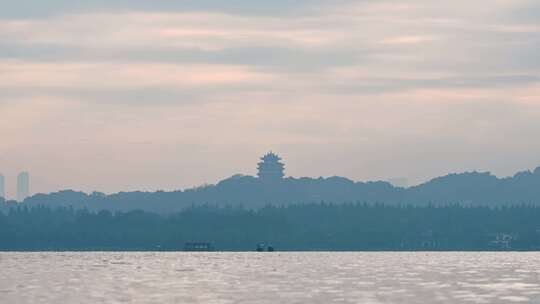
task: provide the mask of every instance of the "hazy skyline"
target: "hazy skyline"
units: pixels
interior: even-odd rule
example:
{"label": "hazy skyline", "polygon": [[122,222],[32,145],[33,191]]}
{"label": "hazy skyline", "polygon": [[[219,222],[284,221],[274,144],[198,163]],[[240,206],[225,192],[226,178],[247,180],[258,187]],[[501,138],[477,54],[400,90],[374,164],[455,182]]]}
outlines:
{"label": "hazy skyline", "polygon": [[280,0],[270,3],[244,0],[222,1],[78,1],[54,0],[42,2],[0,0],[0,139],[0,172],[5,176],[7,197],[14,197],[16,174],[27,169],[32,175],[32,192],[46,192],[67,188],[104,191],[175,189],[215,182],[236,173],[255,175],[258,158],[271,149],[284,158],[286,176],[343,176],[356,180],[373,180],[405,177],[411,185],[446,173],[479,170],[503,176],[540,166],[540,66],[540,2],[531,0],[455,1],[447,3],[428,1],[292,1]]}

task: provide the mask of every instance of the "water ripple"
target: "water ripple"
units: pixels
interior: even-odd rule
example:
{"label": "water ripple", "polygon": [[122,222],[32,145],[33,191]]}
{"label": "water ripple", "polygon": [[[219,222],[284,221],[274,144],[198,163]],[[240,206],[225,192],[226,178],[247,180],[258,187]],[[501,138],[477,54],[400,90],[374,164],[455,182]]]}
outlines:
{"label": "water ripple", "polygon": [[230,303],[540,303],[540,253],[405,253],[376,252],[370,253],[331,253],[327,252],[309,253],[286,252],[264,253],[127,253],[117,252],[65,253],[0,253],[0,303]]}

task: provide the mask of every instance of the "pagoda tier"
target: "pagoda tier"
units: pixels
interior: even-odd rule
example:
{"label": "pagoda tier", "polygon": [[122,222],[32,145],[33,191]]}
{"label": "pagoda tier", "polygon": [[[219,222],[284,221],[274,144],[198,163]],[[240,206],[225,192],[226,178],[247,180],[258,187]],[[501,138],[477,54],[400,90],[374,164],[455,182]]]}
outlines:
{"label": "pagoda tier", "polygon": [[262,180],[278,180],[284,178],[284,165],[281,161],[281,159],[278,155],[273,153],[274,152],[269,152],[261,158],[261,162],[258,163],[258,177]]}

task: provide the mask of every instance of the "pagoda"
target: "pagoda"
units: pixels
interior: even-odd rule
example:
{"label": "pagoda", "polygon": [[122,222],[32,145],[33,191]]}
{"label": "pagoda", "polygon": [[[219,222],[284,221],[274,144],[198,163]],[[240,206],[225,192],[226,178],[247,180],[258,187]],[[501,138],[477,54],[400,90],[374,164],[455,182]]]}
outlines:
{"label": "pagoda", "polygon": [[281,161],[281,159],[276,153],[270,152],[263,156],[258,164],[258,174],[259,179],[269,181],[274,181],[282,179],[284,176],[284,165]]}

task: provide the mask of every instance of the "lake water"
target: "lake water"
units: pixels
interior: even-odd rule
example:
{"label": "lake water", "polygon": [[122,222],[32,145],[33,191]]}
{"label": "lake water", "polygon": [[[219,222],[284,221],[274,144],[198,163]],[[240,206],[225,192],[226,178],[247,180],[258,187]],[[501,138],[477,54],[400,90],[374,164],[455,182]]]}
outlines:
{"label": "lake water", "polygon": [[337,253],[323,252],[311,253],[289,252],[259,253],[90,253],[0,253],[0,303],[288,303],[521,303],[540,303],[540,253],[444,253],[408,252]]}

